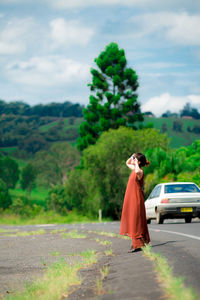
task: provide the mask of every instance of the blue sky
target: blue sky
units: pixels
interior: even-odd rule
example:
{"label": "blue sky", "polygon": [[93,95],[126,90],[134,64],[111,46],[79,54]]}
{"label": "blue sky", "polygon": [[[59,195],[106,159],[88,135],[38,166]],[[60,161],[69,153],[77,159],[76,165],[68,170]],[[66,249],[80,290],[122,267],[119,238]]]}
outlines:
{"label": "blue sky", "polygon": [[167,110],[178,112],[188,102],[200,110],[200,1],[176,0],[89,0],[0,0],[0,98],[7,101],[22,100],[32,105],[39,103],[60,102],[67,100],[87,105],[90,92],[87,83],[91,82],[90,68],[95,66],[93,61],[109,42],[117,42],[120,48],[125,50],[128,66],[135,69],[139,77],[140,86],[138,90],[139,100],[143,111],[152,111],[158,116]]}

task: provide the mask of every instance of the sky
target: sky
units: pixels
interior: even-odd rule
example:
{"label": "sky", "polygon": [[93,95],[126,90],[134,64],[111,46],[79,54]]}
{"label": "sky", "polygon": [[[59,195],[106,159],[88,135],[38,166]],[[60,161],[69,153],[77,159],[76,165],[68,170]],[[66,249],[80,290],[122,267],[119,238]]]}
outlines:
{"label": "sky", "polygon": [[200,0],[194,0],[94,0],[0,0],[0,98],[8,102],[12,101],[21,100],[32,105],[40,103],[60,102],[69,101],[86,105],[89,103],[90,90],[87,84],[91,82],[90,68],[96,66],[94,60],[109,43],[115,42],[125,50],[128,66],[134,69],[139,77],[138,99],[141,105],[142,112],[152,111],[157,117],[168,110],[175,112],[179,112],[187,102],[200,111]]}

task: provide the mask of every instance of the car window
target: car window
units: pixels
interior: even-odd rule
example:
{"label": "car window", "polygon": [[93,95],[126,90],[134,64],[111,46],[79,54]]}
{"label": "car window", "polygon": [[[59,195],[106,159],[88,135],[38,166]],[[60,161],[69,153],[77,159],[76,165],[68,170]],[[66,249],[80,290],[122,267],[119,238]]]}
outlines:
{"label": "car window", "polygon": [[194,184],[168,184],[170,185],[165,185],[164,190],[165,193],[186,193],[184,192],[192,193],[196,193],[200,192],[199,188]]}
{"label": "car window", "polygon": [[157,195],[160,195],[161,186],[156,186],[151,193],[149,197],[149,199],[151,199],[157,197],[159,196]]}
{"label": "car window", "polygon": [[161,190],[161,186],[158,186],[155,192],[154,198],[155,197],[159,197],[160,195]]}

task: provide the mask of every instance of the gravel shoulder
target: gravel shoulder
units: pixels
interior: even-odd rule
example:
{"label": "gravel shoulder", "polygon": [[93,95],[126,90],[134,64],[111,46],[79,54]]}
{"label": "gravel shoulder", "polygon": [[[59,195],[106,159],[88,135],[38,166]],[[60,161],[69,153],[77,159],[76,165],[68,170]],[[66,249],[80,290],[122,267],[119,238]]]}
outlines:
{"label": "gravel shoulder", "polygon": [[[98,254],[98,262],[87,269],[80,270],[80,275],[83,283],[79,286],[71,287],[68,299],[144,299],[159,299],[163,298],[162,292],[155,275],[152,263],[143,256],[142,252],[134,253],[128,253],[130,246],[130,241],[115,237],[101,236],[91,232],[89,230],[109,231],[114,232],[108,222],[104,224],[54,225],[16,226],[0,226],[0,297],[3,297],[18,290],[23,290],[26,283],[30,283],[35,279],[42,276],[49,265],[63,257],[68,262],[73,262],[77,259],[76,255],[72,256],[71,253],[77,254],[80,252],[90,249],[96,250]],[[87,238],[71,238],[62,236],[62,232],[68,232],[75,229],[79,232],[86,234]],[[109,272],[102,282],[102,289],[98,293],[97,284],[97,280],[101,278],[101,269],[107,265]],[[103,245],[94,239],[98,237],[101,240],[111,241],[111,245]],[[17,233],[29,232],[33,231],[32,235],[22,236],[18,236]],[[108,256],[104,252],[112,247],[113,256]],[[38,235],[34,233],[43,228],[43,233]],[[56,233],[51,232],[54,230],[63,230]]]}

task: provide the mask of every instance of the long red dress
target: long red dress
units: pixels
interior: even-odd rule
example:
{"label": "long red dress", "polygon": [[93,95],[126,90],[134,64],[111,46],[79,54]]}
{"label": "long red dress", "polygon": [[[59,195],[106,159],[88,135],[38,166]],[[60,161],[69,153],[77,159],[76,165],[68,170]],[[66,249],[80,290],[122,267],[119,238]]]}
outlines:
{"label": "long red dress", "polygon": [[147,224],[146,218],[146,214],[144,202],[144,197],[142,189],[144,181],[144,174],[139,181],[134,169],[130,175],[127,186],[125,194],[122,212],[120,228],[120,235],[126,235],[132,238],[133,248],[136,249],[142,247],[150,242],[150,239]]}

